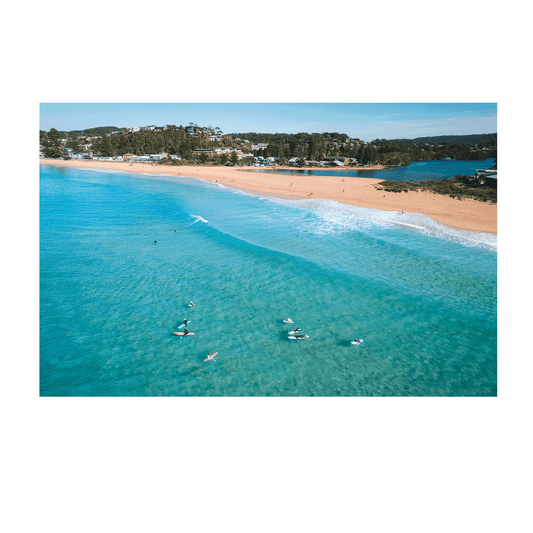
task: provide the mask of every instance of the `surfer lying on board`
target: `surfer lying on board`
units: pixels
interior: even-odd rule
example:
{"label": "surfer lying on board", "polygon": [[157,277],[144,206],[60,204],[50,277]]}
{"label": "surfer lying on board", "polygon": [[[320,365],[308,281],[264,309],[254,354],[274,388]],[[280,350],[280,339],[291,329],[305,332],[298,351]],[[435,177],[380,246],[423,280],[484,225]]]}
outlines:
{"label": "surfer lying on board", "polygon": [[288,318],[284,321],[287,323],[293,323],[293,321],[289,318]]}
{"label": "surfer lying on board", "polygon": [[202,361],[205,362],[209,360],[214,359],[214,358],[218,353],[219,352],[215,352],[212,356],[208,351],[207,358]]}

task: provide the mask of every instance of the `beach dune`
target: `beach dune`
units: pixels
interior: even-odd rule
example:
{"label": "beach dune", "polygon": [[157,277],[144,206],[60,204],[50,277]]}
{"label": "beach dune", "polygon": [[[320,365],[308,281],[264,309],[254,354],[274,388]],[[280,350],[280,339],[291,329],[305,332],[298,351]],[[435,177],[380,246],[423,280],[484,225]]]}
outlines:
{"label": "beach dune", "polygon": [[428,192],[389,193],[378,190],[373,186],[383,180],[369,178],[347,177],[341,169],[333,176],[305,176],[256,172],[237,167],[205,166],[166,166],[143,163],[59,160],[41,159],[39,163],[78,168],[106,169],[145,174],[191,177],[218,183],[258,195],[271,195],[284,198],[297,199],[307,198],[318,199],[329,199],[341,203],[386,211],[421,213],[441,223],[465,230],[497,234],[497,205],[469,199],[460,200]]}

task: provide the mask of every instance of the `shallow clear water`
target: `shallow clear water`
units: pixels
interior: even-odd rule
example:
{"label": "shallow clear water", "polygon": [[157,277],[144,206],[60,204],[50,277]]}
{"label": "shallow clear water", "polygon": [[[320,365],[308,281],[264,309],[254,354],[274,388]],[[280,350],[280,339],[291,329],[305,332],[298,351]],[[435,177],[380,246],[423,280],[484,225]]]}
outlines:
{"label": "shallow clear water", "polygon": [[[351,169],[342,170],[342,176],[347,177],[366,177],[383,180],[406,181],[414,181],[447,179],[459,175],[474,175],[477,169],[488,169],[494,165],[494,158],[490,158],[485,161],[457,161],[453,160],[412,162],[409,166],[377,170]],[[295,175],[339,176],[339,170],[323,169],[324,170],[298,169],[280,169],[275,171],[263,170],[257,170],[257,172],[271,172]]]}
{"label": "shallow clear water", "polygon": [[[40,190],[40,391],[42,396],[144,396],[149,395],[222,396],[492,396],[496,395],[496,236],[448,229],[421,215],[387,213],[323,200],[282,201],[258,197],[192,178],[152,177],[125,173],[41,166]],[[297,341],[286,338],[290,327],[281,321],[289,316],[310,338]],[[172,334],[185,317],[195,335],[182,339]],[[215,361],[202,362],[208,352],[220,352]],[[356,337],[365,339],[361,347],[349,343]]]}

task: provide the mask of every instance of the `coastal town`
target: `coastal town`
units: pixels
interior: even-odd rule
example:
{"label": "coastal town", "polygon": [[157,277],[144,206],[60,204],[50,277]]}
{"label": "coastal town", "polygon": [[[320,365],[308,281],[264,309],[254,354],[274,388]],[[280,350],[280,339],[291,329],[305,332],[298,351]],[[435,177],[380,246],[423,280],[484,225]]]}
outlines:
{"label": "coastal town", "polygon": [[369,142],[340,133],[259,134],[255,133],[224,135],[220,128],[202,127],[191,123],[187,126],[149,126],[115,129],[111,127],[103,127],[81,132],[59,132],[53,129],[48,132],[40,132],[39,156],[43,158],[116,162],[186,165],[194,164],[209,165],[268,167],[284,166],[295,167],[371,167],[376,165],[395,166],[408,165],[411,161],[463,159],[468,160],[485,160],[496,155],[496,134],[477,136],[467,139],[443,138],[412,140],[391,140],[379,139]]}

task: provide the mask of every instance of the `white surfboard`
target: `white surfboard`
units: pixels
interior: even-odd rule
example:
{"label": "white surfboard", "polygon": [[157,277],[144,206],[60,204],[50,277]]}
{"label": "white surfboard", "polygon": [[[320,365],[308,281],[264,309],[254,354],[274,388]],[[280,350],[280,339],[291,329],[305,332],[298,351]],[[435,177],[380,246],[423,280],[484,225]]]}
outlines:
{"label": "white surfboard", "polygon": [[309,337],[308,335],[304,335],[302,336],[290,336],[287,338],[291,339],[295,339],[297,340],[310,338]]}
{"label": "white surfboard", "polygon": [[363,342],[363,339],[359,339],[359,342],[354,341],[356,340],[352,341],[351,340],[351,344],[355,345],[359,345],[363,344],[364,340]]}
{"label": "white surfboard", "polygon": [[288,335],[294,335],[304,330],[302,329],[297,329],[295,330],[289,331]]}
{"label": "white surfboard", "polygon": [[295,322],[290,319],[284,319],[283,322],[286,323],[291,324]]}
{"label": "white surfboard", "polygon": [[202,361],[204,362],[214,359],[214,357],[219,353],[217,352],[216,352],[212,354]]}

